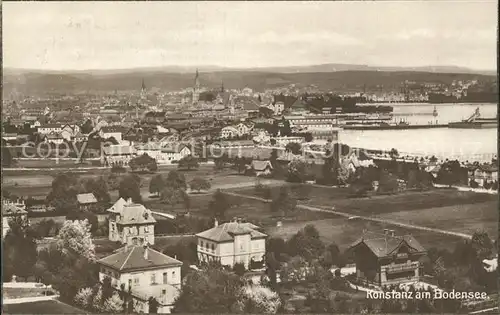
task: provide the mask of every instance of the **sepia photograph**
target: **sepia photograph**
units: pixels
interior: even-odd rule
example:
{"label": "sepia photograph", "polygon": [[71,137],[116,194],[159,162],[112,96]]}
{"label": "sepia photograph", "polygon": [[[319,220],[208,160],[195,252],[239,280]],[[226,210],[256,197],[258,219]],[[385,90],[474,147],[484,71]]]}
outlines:
{"label": "sepia photograph", "polygon": [[5,1],[1,2],[2,54],[1,204],[2,210],[2,314],[499,314],[498,239],[499,235],[498,164],[498,0],[416,1]]}

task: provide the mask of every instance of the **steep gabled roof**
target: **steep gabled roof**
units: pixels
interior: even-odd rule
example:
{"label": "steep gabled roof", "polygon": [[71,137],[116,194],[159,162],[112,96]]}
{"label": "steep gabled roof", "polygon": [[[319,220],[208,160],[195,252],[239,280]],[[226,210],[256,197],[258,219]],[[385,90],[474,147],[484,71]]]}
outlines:
{"label": "steep gabled roof", "polygon": [[[98,263],[122,272],[146,269],[154,269],[164,267],[182,266],[182,262],[161,253],[155,250],[145,246],[125,246],[117,252],[99,260]],[[147,255],[144,254],[147,250]]]}
{"label": "steep gabled roof", "polygon": [[138,204],[124,204],[120,217],[117,221],[117,224],[122,225],[129,225],[148,224],[152,224],[156,223],[156,219],[153,216],[151,210],[147,209],[142,205]]}
{"label": "steep gabled roof", "polygon": [[360,245],[360,244],[364,244],[373,254],[379,258],[385,257],[390,255],[397,251],[400,247],[406,244],[414,253],[422,253],[426,252],[425,248],[411,235],[398,236],[382,235],[378,235],[370,237],[362,237],[357,240],[348,248],[351,249]]}
{"label": "steep gabled roof", "polygon": [[106,210],[109,212],[116,213],[122,213],[123,209],[123,208],[127,203],[127,201],[122,198],[121,198],[117,200],[113,206]]}

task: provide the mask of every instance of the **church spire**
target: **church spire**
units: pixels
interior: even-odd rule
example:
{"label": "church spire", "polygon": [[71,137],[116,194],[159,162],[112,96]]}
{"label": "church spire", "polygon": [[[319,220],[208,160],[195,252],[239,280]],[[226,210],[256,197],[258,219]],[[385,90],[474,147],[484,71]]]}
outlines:
{"label": "church spire", "polygon": [[199,78],[199,72],[197,67],[196,71],[195,80],[195,88],[197,88],[198,89],[200,85]]}
{"label": "church spire", "polygon": [[222,93],[225,92],[224,85],[223,81],[221,81],[221,91]]}
{"label": "church spire", "polygon": [[145,83],[143,78],[142,81],[141,91],[145,91],[146,89]]}

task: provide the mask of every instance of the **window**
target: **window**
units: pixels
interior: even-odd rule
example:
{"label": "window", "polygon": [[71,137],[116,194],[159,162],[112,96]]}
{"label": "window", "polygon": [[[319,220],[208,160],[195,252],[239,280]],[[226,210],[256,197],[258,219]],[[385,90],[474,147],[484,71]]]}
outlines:
{"label": "window", "polygon": [[140,278],[136,277],[134,279],[134,286],[140,285],[139,284],[139,279]]}
{"label": "window", "polygon": [[163,284],[167,284],[168,282],[168,276],[167,272],[164,272],[163,275]]}
{"label": "window", "polygon": [[156,284],[156,276],[154,272],[152,273],[151,274],[151,284]]}
{"label": "window", "polygon": [[176,275],[175,271],[172,271],[172,277],[175,278],[175,273]]}
{"label": "window", "polygon": [[162,290],[162,294],[163,296],[166,295],[166,290]]}
{"label": "window", "polygon": [[212,251],[215,251],[215,246],[213,243],[211,246]]}

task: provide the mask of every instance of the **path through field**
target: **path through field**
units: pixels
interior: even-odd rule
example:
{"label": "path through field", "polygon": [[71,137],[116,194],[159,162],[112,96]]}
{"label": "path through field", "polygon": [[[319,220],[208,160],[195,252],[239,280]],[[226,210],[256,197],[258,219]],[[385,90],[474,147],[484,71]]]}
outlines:
{"label": "path through field", "polygon": [[[381,223],[407,228],[438,233],[447,235],[460,237],[462,238],[471,239],[472,236],[468,234],[450,231],[411,224],[395,221],[374,216],[366,216],[336,211],[332,209],[319,208],[317,207],[298,204],[296,208],[312,211],[330,213],[343,217],[350,219],[356,219],[369,221]],[[269,200],[258,197],[252,196],[231,192],[224,191],[226,194],[249,199],[258,200],[264,202],[270,202]]]}

